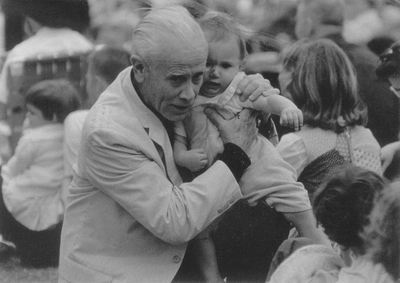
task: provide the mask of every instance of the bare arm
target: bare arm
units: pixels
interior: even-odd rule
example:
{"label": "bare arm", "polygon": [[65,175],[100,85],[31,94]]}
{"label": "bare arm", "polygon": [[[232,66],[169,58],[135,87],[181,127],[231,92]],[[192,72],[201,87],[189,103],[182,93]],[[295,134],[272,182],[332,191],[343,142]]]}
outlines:
{"label": "bare arm", "polygon": [[396,153],[396,152],[400,151],[400,141],[399,141],[384,145],[386,146],[382,147],[381,152],[382,170],[385,171],[389,165],[390,165],[393,160],[393,158]]}
{"label": "bare arm", "polygon": [[271,95],[267,96],[261,96],[254,101],[253,105],[256,110],[261,111],[266,113],[270,113],[278,115],[280,115],[283,110],[287,108],[293,108],[297,109],[297,106],[291,101],[283,96],[279,95]]}
{"label": "bare arm", "polygon": [[285,218],[294,225],[298,232],[300,237],[306,237],[313,240],[317,243],[326,245],[331,246],[330,242],[326,235],[322,231],[322,229],[318,228],[316,220],[311,210],[307,210],[302,212],[292,213],[283,213]]}
{"label": "bare arm", "polygon": [[266,96],[261,96],[253,102],[253,107],[257,110],[261,111],[265,113],[270,113],[275,114],[280,116],[280,123],[282,126],[286,126],[296,129],[294,130],[299,130],[303,123],[303,116],[301,110],[297,108],[297,106],[290,100],[280,95],[268,95]]}
{"label": "bare arm", "polygon": [[180,166],[187,168],[193,172],[197,172],[206,166],[208,162],[208,158],[206,154],[202,148],[196,149],[188,150],[187,145],[187,138],[179,135],[175,134],[174,147],[174,153],[173,151],[175,163]]}

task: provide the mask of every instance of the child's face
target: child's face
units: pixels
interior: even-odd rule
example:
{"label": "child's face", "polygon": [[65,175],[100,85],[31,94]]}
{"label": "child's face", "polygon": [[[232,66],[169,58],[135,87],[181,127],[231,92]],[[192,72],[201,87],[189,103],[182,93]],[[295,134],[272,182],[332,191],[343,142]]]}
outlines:
{"label": "child's face", "polygon": [[[209,50],[207,62],[207,70],[204,75],[204,79],[200,91],[200,95],[212,97],[222,93],[229,85],[241,68],[242,60],[240,60],[240,50],[238,42],[235,36],[231,36],[227,39],[216,41],[208,41],[209,46]],[[206,31],[205,33],[207,39],[208,39]]]}
{"label": "child's face", "polygon": [[27,104],[26,107],[27,107],[27,111],[26,118],[28,119],[29,123],[29,127],[34,128],[49,124],[53,122],[45,119],[44,118],[42,112],[36,107],[31,104]]}

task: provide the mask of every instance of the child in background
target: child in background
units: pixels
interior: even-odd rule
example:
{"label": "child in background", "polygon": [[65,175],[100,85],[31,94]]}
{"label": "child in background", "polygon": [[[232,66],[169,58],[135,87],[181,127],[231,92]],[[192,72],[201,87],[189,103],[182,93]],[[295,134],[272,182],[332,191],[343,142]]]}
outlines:
{"label": "child in background", "polygon": [[[313,200],[313,207],[315,216],[334,246],[338,246],[338,251],[343,261],[342,265],[334,256],[326,257],[326,251],[311,243],[304,243],[305,246],[295,251],[288,251],[282,254],[289,255],[276,270],[270,270],[271,279],[266,282],[272,283],[295,282],[316,282],[320,283],[343,282],[353,283],[368,282],[380,283],[392,281],[380,281],[378,270],[367,257],[367,247],[366,242],[361,235],[365,226],[369,224],[369,215],[377,198],[385,191],[388,184],[387,180],[373,172],[348,163],[334,169],[316,191]],[[361,281],[354,277],[350,280],[340,281],[346,279],[345,275],[357,272],[361,265],[371,269],[370,280]],[[281,246],[280,251],[291,248],[297,239],[289,239]]]}
{"label": "child in background", "polygon": [[[373,281],[375,282],[399,282],[400,274],[400,182],[391,183],[388,188],[384,190],[380,199],[376,202],[369,218],[370,224],[366,226],[363,235],[362,235],[367,244],[367,256],[371,263],[362,270],[364,278],[369,278],[372,272],[382,275],[380,278],[388,278],[386,273],[390,274],[392,281]],[[373,282],[371,281],[351,281],[349,280],[345,282]]]}
{"label": "child in background", "polygon": [[367,120],[367,111],[359,97],[357,80],[353,65],[340,47],[330,40],[326,39],[319,39],[314,41],[301,41],[294,44],[284,52],[283,69],[279,76],[282,93],[286,94],[302,110],[304,117],[304,125],[300,131],[283,135],[276,148],[285,161],[292,165],[297,172],[298,181],[302,182],[309,193],[311,200],[315,190],[334,167],[349,162],[375,172],[381,175],[380,146],[370,130],[365,127]]}
{"label": "child in background", "polygon": [[[204,108],[211,104],[218,104],[224,107],[224,115],[225,119],[231,119],[238,115],[243,108],[251,108],[259,111],[281,115],[281,124],[291,126],[297,130],[302,126],[302,113],[291,101],[281,96],[275,89],[264,94],[254,101],[241,102],[235,92],[237,83],[245,74],[239,72],[245,63],[246,48],[243,28],[226,14],[212,11],[204,15],[199,21],[209,45],[209,51],[207,65],[208,69],[205,74],[202,86],[189,115],[181,123],[177,123],[175,127],[174,158],[178,165],[189,169],[197,175],[214,163],[218,156],[223,150],[223,143],[215,126],[209,121],[204,113]],[[316,224],[303,186],[295,181],[296,177],[292,168],[280,157],[272,143],[259,134],[250,154],[252,165],[244,174],[239,184],[244,191],[249,193],[245,197],[249,204],[255,205],[260,201],[284,214],[287,220],[296,226],[302,235],[312,238],[319,242],[324,242],[325,238],[316,228]],[[193,243],[202,275],[207,282],[223,282],[218,270],[214,247],[209,234],[211,230],[215,229],[216,222],[201,233]]]}
{"label": "child in background", "polygon": [[374,204],[381,194],[385,192],[388,181],[379,175],[373,172],[351,164],[348,164],[337,167],[323,184],[319,187],[314,196],[313,205],[315,215],[318,221],[321,225],[331,241],[338,244],[341,256],[346,266],[341,269],[339,273],[337,282],[348,283],[365,283],[369,282],[380,283],[391,283],[392,281],[389,275],[384,271],[383,267],[373,263],[369,258],[367,251],[367,243],[362,234],[364,227],[370,224],[369,216],[374,206]]}
{"label": "child in background", "polygon": [[63,122],[66,116],[80,106],[79,94],[73,85],[67,81],[61,80],[45,80],[34,85],[27,91],[26,100],[28,127],[19,141],[14,155],[2,168],[1,175],[3,182],[0,203],[0,232],[5,239],[15,243],[23,266],[38,268],[58,265],[58,261],[61,227],[64,212],[61,200],[61,188],[64,174],[63,161]]}

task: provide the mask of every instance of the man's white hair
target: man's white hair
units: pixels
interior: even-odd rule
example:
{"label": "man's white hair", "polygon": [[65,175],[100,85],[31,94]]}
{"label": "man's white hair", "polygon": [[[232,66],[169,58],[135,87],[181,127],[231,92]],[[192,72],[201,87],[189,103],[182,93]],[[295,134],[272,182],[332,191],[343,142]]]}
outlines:
{"label": "man's white hair", "polygon": [[186,9],[181,6],[170,6],[155,9],[149,12],[138,24],[133,34],[133,53],[141,57],[147,64],[152,65],[157,63],[166,45],[173,44],[177,46],[181,45],[189,47],[185,50],[189,53],[196,52],[196,50],[207,50],[207,42],[199,25]]}

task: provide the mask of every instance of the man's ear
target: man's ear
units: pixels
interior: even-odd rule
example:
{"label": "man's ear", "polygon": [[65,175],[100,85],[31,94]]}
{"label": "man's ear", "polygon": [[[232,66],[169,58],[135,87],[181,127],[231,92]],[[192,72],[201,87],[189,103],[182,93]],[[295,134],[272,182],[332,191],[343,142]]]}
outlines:
{"label": "man's ear", "polygon": [[130,59],[132,64],[134,76],[137,82],[141,83],[142,82],[143,82],[145,77],[146,67],[142,60],[139,56],[135,55],[132,55]]}

